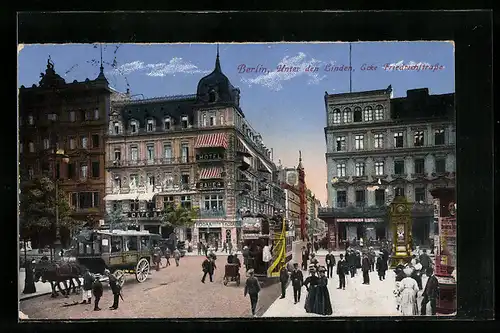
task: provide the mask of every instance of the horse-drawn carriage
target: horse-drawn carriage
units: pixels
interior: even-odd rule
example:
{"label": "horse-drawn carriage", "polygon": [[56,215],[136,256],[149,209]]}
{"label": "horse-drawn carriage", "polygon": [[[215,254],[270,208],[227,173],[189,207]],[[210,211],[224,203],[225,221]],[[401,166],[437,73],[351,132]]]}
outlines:
{"label": "horse-drawn carriage", "polygon": [[105,270],[108,269],[117,279],[121,287],[125,281],[125,274],[134,274],[137,281],[141,283],[147,279],[152,265],[158,264],[156,260],[153,260],[154,253],[153,244],[160,236],[146,231],[130,231],[115,230],[111,231],[95,230],[82,231],[77,237],[76,242],[76,258],[79,265],[89,269],[91,273],[100,278],[101,281],[106,281]]}

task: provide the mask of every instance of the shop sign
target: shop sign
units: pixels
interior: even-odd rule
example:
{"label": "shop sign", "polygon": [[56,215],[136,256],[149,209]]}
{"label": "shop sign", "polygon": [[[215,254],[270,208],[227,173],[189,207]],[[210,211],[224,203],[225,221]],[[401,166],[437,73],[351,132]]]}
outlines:
{"label": "shop sign", "polygon": [[256,218],[246,217],[242,219],[242,227],[243,233],[255,233],[259,234],[261,231],[261,218]]}
{"label": "shop sign", "polygon": [[196,155],[196,159],[197,161],[212,160],[219,160],[223,159],[223,154],[217,153],[207,153],[203,154],[198,154]]}
{"label": "shop sign", "polygon": [[127,217],[130,218],[159,218],[162,216],[162,212],[160,211],[146,211],[142,212],[127,212]]}
{"label": "shop sign", "polygon": [[222,222],[197,222],[195,223],[196,227],[201,228],[214,228],[229,227],[233,227],[235,226],[234,222],[224,222],[220,221]]}
{"label": "shop sign", "polygon": [[456,237],[456,220],[453,218],[442,218],[440,224],[440,235],[444,237]]}
{"label": "shop sign", "polygon": [[437,199],[433,199],[434,213],[434,217],[435,219],[440,217],[440,200],[436,198]]}
{"label": "shop sign", "polygon": [[248,240],[249,239],[258,239],[260,238],[260,234],[256,233],[246,233],[241,235],[242,239]]}
{"label": "shop sign", "polygon": [[223,189],[224,187],[224,182],[222,181],[203,181],[198,183],[197,184],[197,188],[200,190],[204,190]]}
{"label": "shop sign", "polygon": [[382,218],[337,218],[336,221],[339,222],[358,223],[362,223],[364,222],[369,223],[373,223],[382,222],[385,220]]}

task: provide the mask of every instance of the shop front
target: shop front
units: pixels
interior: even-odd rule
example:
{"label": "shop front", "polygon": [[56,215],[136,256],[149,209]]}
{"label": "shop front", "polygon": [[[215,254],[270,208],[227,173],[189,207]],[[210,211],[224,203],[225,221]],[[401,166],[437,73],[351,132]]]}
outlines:
{"label": "shop front", "polygon": [[385,219],[383,218],[337,218],[336,221],[339,228],[339,236],[341,243],[345,244],[348,240],[350,244],[354,240],[358,241],[363,238],[364,244],[368,245],[370,240],[374,241],[386,238],[386,228],[384,223]]}
{"label": "shop front", "polygon": [[158,234],[162,235],[161,218],[161,210],[149,210],[151,211],[126,212],[126,217],[134,230],[136,225],[140,231],[146,230],[151,233]]}
{"label": "shop front", "polygon": [[229,243],[230,241],[235,249],[237,245],[237,232],[235,224],[235,221],[227,222],[229,221],[212,221],[208,222],[201,221],[197,221],[194,226],[193,231],[192,229],[193,245],[196,247],[199,241],[214,246],[216,241],[219,249],[222,249],[223,242]]}

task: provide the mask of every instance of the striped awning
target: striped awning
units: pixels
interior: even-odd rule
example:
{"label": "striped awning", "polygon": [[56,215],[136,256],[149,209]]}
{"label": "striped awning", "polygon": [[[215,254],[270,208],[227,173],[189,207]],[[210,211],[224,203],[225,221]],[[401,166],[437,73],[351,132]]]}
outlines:
{"label": "striped awning", "polygon": [[227,150],[228,144],[228,139],[226,133],[210,133],[212,134],[207,134],[199,135],[197,139],[195,144],[195,148],[201,148],[218,147],[222,147]]}
{"label": "striped awning", "polygon": [[219,179],[223,178],[221,175],[222,171],[223,173],[223,168],[219,167],[211,167],[209,168],[204,168],[200,170],[200,179]]}

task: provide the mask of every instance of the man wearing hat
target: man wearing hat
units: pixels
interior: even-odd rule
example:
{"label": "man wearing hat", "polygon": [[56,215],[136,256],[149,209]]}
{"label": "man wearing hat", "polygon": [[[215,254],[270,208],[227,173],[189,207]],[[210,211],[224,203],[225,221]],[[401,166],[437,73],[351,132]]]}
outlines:
{"label": "man wearing hat", "polygon": [[250,297],[251,305],[252,316],[255,316],[256,307],[258,300],[258,295],[261,289],[258,280],[255,278],[254,273],[254,269],[249,269],[247,273],[248,273],[249,276],[245,284],[244,293],[244,297],[246,297],[247,293]]}
{"label": "man wearing hat", "polygon": [[280,271],[280,275],[281,291],[282,293],[280,299],[284,299],[285,297],[286,289],[289,278],[288,270],[287,269],[284,265]]}
{"label": "man wearing hat", "polygon": [[119,304],[119,300],[121,293],[121,287],[115,275],[111,274],[109,270],[107,268],[105,271],[105,275],[107,275],[109,279],[109,284],[111,288],[114,298],[112,306],[109,309],[114,310],[118,309]]}
{"label": "man wearing hat", "polygon": [[363,255],[362,264],[363,282],[363,284],[370,284],[369,273],[371,267],[369,259],[367,254],[365,252]]}
{"label": "man wearing hat", "polygon": [[332,253],[332,251],[333,250],[329,249],[328,253],[325,258],[326,265],[327,271],[327,278],[333,277],[333,267],[334,267],[336,263],[335,261],[335,257]]}
{"label": "man wearing hat", "polygon": [[94,311],[100,311],[99,304],[100,299],[102,296],[103,292],[103,288],[102,283],[101,283],[99,278],[97,277],[95,277],[92,287],[92,289],[94,296]]}
{"label": "man wearing hat", "polygon": [[291,279],[293,288],[294,296],[294,304],[296,304],[300,302],[301,292],[301,288],[304,282],[302,271],[298,269],[298,263],[294,263],[293,266],[294,268],[291,274]]}
{"label": "man wearing hat", "polygon": [[345,290],[346,281],[345,276],[346,271],[347,273],[347,264],[345,259],[344,258],[343,254],[340,254],[340,259],[337,264],[337,274],[339,277],[339,287],[336,289],[341,289]]}

